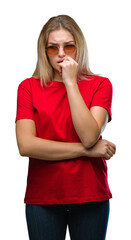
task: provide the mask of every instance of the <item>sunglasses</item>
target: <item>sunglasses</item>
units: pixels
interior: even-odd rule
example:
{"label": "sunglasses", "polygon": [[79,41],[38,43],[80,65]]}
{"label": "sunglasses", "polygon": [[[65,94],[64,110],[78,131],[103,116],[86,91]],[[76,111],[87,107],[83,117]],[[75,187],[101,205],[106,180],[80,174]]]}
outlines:
{"label": "sunglasses", "polygon": [[[59,48],[59,46],[51,45],[46,48],[47,53],[51,55],[55,55],[58,54],[60,46]],[[66,54],[70,54],[74,52],[76,50],[76,46],[73,44],[67,44],[69,45],[64,45],[66,46],[62,47],[64,51]]]}

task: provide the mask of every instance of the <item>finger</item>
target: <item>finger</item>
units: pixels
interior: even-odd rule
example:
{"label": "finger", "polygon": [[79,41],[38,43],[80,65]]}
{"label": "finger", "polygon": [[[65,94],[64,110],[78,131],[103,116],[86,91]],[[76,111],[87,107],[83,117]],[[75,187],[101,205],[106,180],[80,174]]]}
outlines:
{"label": "finger", "polygon": [[108,158],[110,155],[110,159],[115,153],[115,149],[110,146],[107,151]]}
{"label": "finger", "polygon": [[67,60],[63,60],[62,62],[58,63],[60,67],[63,67],[67,65],[68,62],[69,64],[69,61]]}
{"label": "finger", "polygon": [[69,62],[73,63],[78,64],[74,59],[68,56],[64,58],[63,61],[64,62]]}
{"label": "finger", "polygon": [[107,148],[108,148],[112,149],[115,154],[116,151],[116,145],[114,143],[107,141],[106,140],[106,144]]}
{"label": "finger", "polygon": [[59,74],[62,74],[62,67],[60,67],[58,71],[59,71]]}
{"label": "finger", "polygon": [[109,160],[111,158],[110,154],[107,153],[105,157],[105,160]]}
{"label": "finger", "polygon": [[110,146],[115,149],[116,149],[116,145],[114,143],[110,142],[109,141]]}
{"label": "finger", "polygon": [[108,160],[114,155],[114,150],[110,148],[109,147],[105,155],[105,159]]}
{"label": "finger", "polygon": [[112,152],[113,156],[115,154],[116,150],[114,147],[110,146],[108,150],[111,152]]}
{"label": "finger", "polygon": [[67,55],[64,59],[64,60],[71,61],[75,62],[76,61],[72,58],[68,56]]}
{"label": "finger", "polygon": [[110,158],[115,154],[109,149],[107,153],[110,157]]}

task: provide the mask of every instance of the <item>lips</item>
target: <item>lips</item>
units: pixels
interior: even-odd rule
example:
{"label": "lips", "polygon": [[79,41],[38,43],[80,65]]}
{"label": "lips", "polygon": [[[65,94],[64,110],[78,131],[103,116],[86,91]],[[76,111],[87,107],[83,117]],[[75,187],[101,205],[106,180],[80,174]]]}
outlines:
{"label": "lips", "polygon": [[57,62],[58,63],[60,63],[64,61],[64,59],[62,59]]}

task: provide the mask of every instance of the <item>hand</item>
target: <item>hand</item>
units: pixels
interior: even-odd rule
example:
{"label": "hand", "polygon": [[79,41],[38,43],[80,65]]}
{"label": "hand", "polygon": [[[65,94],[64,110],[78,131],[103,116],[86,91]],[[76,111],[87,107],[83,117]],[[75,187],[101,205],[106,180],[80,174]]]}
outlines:
{"label": "hand", "polygon": [[60,73],[62,76],[63,81],[65,85],[68,84],[72,83],[76,83],[77,79],[77,72],[78,64],[75,60],[70,57],[65,57],[62,62],[59,63],[60,69]]}
{"label": "hand", "polygon": [[99,140],[93,147],[87,150],[88,152],[86,156],[91,157],[102,157],[106,159],[107,160],[108,160],[114,155],[116,151],[116,147],[115,144],[106,140]]}

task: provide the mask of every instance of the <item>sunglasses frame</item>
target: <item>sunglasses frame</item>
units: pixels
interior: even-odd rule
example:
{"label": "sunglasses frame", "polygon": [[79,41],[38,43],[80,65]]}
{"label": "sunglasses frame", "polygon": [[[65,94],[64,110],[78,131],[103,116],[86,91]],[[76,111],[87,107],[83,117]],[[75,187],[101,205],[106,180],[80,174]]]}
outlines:
{"label": "sunglasses frame", "polygon": [[[52,45],[47,46],[46,50],[47,54],[52,55],[57,55],[59,53],[59,49],[62,48],[66,54],[70,54],[74,52],[75,52],[76,48],[76,45],[74,44],[66,44],[65,46],[61,46],[55,45],[52,44]],[[48,52],[48,48],[51,48],[49,47],[53,47],[57,48],[57,52],[55,53],[50,53]],[[66,52],[66,47],[68,47],[69,46],[73,46],[74,48],[74,50],[73,51],[69,51],[67,50]],[[54,52],[55,52],[55,51],[54,50]]]}

